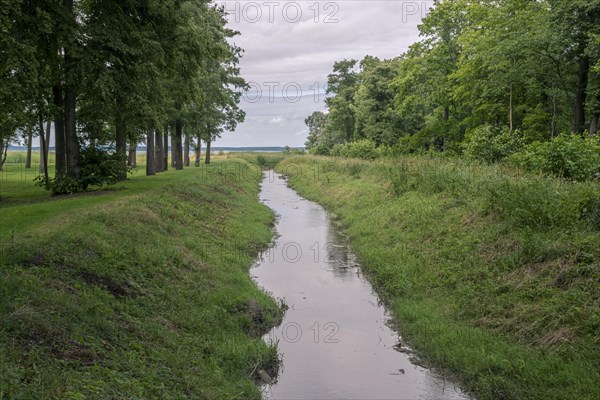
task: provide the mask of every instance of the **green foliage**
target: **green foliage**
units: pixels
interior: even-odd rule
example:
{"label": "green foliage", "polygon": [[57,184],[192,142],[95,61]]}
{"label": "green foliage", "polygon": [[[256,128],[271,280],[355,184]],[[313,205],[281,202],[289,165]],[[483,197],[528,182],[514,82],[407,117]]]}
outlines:
{"label": "green foliage", "polygon": [[399,59],[381,61],[375,57],[366,56],[361,63],[360,77],[359,81],[360,85],[356,91],[353,108],[356,120],[354,137],[359,138],[366,138],[373,141],[378,145],[393,145],[397,140],[397,132],[400,126],[400,122],[392,108],[392,103],[395,93],[391,84],[398,74]]}
{"label": "green foliage", "polygon": [[304,120],[309,130],[308,136],[305,145],[309,151],[314,147],[323,144],[327,146],[333,146],[333,141],[330,133],[327,129],[327,123],[328,119],[327,115],[319,111],[315,111]]}
{"label": "green foliage", "polygon": [[357,89],[358,74],[355,68],[358,60],[350,59],[343,59],[345,60],[335,62],[333,66],[333,72],[328,76],[327,83],[326,97],[325,101],[329,110],[327,117],[327,129],[334,143],[350,142],[353,138],[355,129],[355,114],[353,106],[355,93]]}
{"label": "green foliage", "polygon": [[[329,75],[327,105],[328,109],[326,129],[328,144],[333,145],[365,138],[373,140],[377,145],[398,146],[398,153],[417,153],[433,151],[456,155],[465,147],[470,158],[493,163],[520,149],[520,143],[511,135],[486,128],[506,126],[526,143],[549,140],[560,132],[594,130],[600,111],[600,25],[596,23],[600,16],[599,0],[485,1],[434,1],[434,6],[419,26],[421,39],[400,56],[385,61],[366,54],[356,72],[356,60],[345,60],[335,63],[333,73]],[[310,135],[310,146],[319,141]]]}
{"label": "green foliage", "polygon": [[552,174],[569,179],[581,181],[596,179],[600,179],[600,144],[597,138],[583,138],[578,135],[560,135],[547,142],[535,142],[527,146],[521,151],[510,157],[510,162],[531,171]]}
{"label": "green foliage", "polygon": [[40,175],[34,179],[37,185],[51,191],[53,195],[70,194],[78,192],[83,190],[80,182],[68,176],[69,175],[60,174],[55,177],[50,177],[46,180],[45,176]]}
{"label": "green foliage", "polygon": [[481,161],[489,163],[497,162],[520,150],[524,144],[519,131],[510,132],[504,128],[497,128],[489,125],[485,125],[477,128],[470,132],[465,139],[464,150],[464,156],[468,159]]}
{"label": "green foliage", "polygon": [[85,191],[91,186],[99,187],[105,185],[115,184],[119,181],[121,172],[121,166],[125,159],[124,155],[96,147],[86,147],[80,152],[81,178],[81,188]]}
{"label": "green foliage", "polygon": [[367,139],[363,139],[354,142],[344,143],[346,144],[336,145],[331,151],[331,155],[344,157],[347,158],[355,158],[368,159],[372,160],[380,156],[380,152],[373,141]]}
{"label": "green foliage", "polygon": [[309,152],[310,154],[317,155],[327,156],[330,155],[331,150],[329,146],[324,143],[320,143],[310,149]]}
{"label": "green foliage", "polygon": [[[224,129],[233,130],[246,114],[239,107],[239,99],[246,84],[237,66],[243,50],[228,40],[240,33],[225,27],[227,22],[224,9],[207,1],[133,1],[122,3],[111,1],[51,1],[3,4],[0,18],[2,55],[0,62],[0,140],[3,144],[14,140],[20,130],[43,124],[68,112],[76,114],[77,128],[67,124],[66,145],[57,144],[57,150],[68,165],[59,169],[84,186],[97,184],[96,175],[104,175],[105,171],[89,171],[85,179],[78,176],[84,166],[77,164],[79,144],[114,145],[117,153],[125,155],[128,142],[139,143],[149,131],[172,126],[179,128],[175,134],[180,135],[184,124],[187,132],[208,141],[219,136]],[[63,178],[52,185],[61,193],[74,192],[73,183]],[[120,179],[126,179],[126,163],[122,162]],[[76,97],[64,102],[67,93],[76,93]]]}
{"label": "green foliage", "polygon": [[[56,195],[63,194],[70,194],[87,190],[91,187],[101,187],[105,185],[111,185],[116,183],[120,180],[122,172],[122,166],[125,159],[124,155],[115,152],[107,149],[103,149],[95,147],[88,147],[81,150],[80,155],[80,179],[76,180],[65,174],[59,174],[54,177],[49,177],[48,182],[43,175],[38,176],[35,180],[39,186],[43,187]],[[131,169],[127,170],[131,173]]]}

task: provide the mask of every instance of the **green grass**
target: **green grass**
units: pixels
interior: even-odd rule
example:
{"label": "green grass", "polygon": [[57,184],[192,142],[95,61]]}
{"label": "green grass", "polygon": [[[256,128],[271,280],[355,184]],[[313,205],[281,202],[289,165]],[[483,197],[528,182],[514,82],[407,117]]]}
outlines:
{"label": "green grass", "polygon": [[107,191],[52,197],[28,181],[4,180],[1,187],[2,255],[0,269],[0,399],[143,399],[147,398],[260,399],[260,394],[252,379],[259,368],[272,372],[277,368],[277,350],[261,341],[261,335],[282,317],[279,305],[252,282],[247,270],[260,250],[271,241],[274,215],[257,201],[260,178],[258,169],[242,160],[218,161],[210,168],[192,168],[146,177],[139,174]]}
{"label": "green grass", "polygon": [[[236,175],[238,167],[233,164],[212,164],[208,166],[201,164],[200,170],[194,167],[187,168],[182,171],[175,171],[172,167],[168,171],[149,178],[145,177],[145,155],[138,155],[138,168],[133,170],[127,181],[106,187],[98,188],[88,192],[64,196],[53,196],[47,191],[36,185],[33,180],[38,174],[38,166],[31,165],[35,168],[25,169],[23,161],[25,152],[14,152],[9,154],[4,170],[0,172],[0,214],[2,218],[2,225],[0,231],[0,240],[6,239],[12,236],[17,235],[42,222],[51,219],[59,220],[62,213],[66,211],[70,212],[87,208],[123,197],[141,193],[158,188],[170,183],[175,179],[199,174],[203,177],[216,174],[219,170]],[[54,165],[50,164],[49,168],[50,176],[54,174]],[[49,161],[53,162],[53,156],[51,152]],[[12,165],[9,160],[15,161]]]}
{"label": "green grass", "polygon": [[416,350],[421,360],[454,376],[479,399],[600,399],[600,209],[600,187],[595,183],[581,184],[527,175],[497,167],[487,167],[456,160],[408,158],[370,162],[307,156],[286,158],[275,167],[290,177],[290,184],[303,195],[322,204],[336,214],[372,283],[394,314],[403,335]]}

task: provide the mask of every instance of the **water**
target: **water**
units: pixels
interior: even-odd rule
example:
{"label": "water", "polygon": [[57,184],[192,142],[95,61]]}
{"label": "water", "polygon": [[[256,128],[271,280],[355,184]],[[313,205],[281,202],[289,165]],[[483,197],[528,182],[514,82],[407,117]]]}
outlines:
{"label": "water", "polygon": [[369,283],[362,275],[354,257],[348,250],[343,238],[336,232],[326,211],[319,205],[303,198],[287,186],[282,176],[271,171],[265,174],[260,199],[278,214],[277,232],[279,236],[273,248],[265,254],[252,272],[257,284],[278,298],[282,298],[289,307],[281,325],[273,329],[264,339],[276,341],[282,357],[282,367],[275,383],[264,387],[264,398],[277,400],[295,399],[467,399],[454,384],[411,362],[409,355],[396,349],[401,338],[388,326],[389,318]]}

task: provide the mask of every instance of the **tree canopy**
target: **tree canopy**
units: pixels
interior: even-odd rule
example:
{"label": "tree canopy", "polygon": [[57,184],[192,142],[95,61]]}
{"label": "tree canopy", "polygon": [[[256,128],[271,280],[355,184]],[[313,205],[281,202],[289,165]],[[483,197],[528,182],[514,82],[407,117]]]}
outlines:
{"label": "tree canopy", "polygon": [[242,50],[228,41],[239,33],[226,28],[225,9],[207,0],[128,0],[124,1],[108,0],[37,0],[25,1],[3,0],[0,19],[0,138],[5,146],[19,133],[33,126],[39,134],[45,121],[53,120],[55,128],[56,180],[66,179],[73,189],[81,179],[82,161],[90,159],[79,155],[83,148],[111,148],[121,170],[120,179],[126,179],[126,152],[128,143],[136,144],[151,135],[158,128],[172,134],[172,147],[181,147],[181,135],[188,130],[207,139],[217,136],[221,129],[233,129],[245,114],[239,108],[239,89],[246,86],[237,66]]}
{"label": "tree canopy", "polygon": [[475,131],[490,127],[486,132],[507,133],[506,137],[517,136],[525,143],[548,141],[562,133],[593,135],[597,133],[600,105],[600,1],[541,0],[537,1],[507,0],[437,0],[419,27],[421,39],[396,58],[383,60],[367,55],[362,61],[344,60],[335,63],[328,79],[326,121],[321,123],[326,134],[313,133],[312,120],[306,120],[311,130],[307,144],[308,149],[367,139],[377,146],[393,147],[402,152],[434,150],[461,154]]}

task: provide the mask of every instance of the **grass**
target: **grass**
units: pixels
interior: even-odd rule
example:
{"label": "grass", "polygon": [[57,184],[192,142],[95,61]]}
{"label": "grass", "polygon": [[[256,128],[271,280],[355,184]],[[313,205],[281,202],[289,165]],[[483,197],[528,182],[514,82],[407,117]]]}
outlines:
{"label": "grass", "polygon": [[453,160],[410,158],[370,162],[307,156],[286,158],[275,167],[290,177],[290,184],[304,196],[320,203],[336,214],[371,281],[398,321],[402,334],[416,350],[421,361],[457,377],[464,387],[479,399],[600,399],[600,204],[600,187],[595,183],[578,184]]}
{"label": "grass", "polygon": [[261,335],[282,317],[279,305],[252,282],[248,270],[258,252],[270,243],[274,217],[269,209],[257,201],[260,178],[258,169],[242,160],[217,160],[212,167],[192,168],[146,177],[136,174],[128,181],[102,191],[79,195],[54,197],[20,178],[2,176],[0,211],[2,238],[0,272],[0,399],[122,399],[145,398],[260,399],[260,393],[253,381],[259,368],[273,373],[277,366],[277,350],[261,341]]}
{"label": "grass", "polygon": [[[24,152],[10,152],[3,170],[0,173],[0,212],[2,216],[2,225],[0,231],[0,240],[25,232],[30,228],[49,219],[57,219],[65,211],[69,212],[87,208],[123,197],[146,192],[168,184],[177,178],[200,174],[202,178],[221,172],[231,175],[239,174],[240,167],[235,164],[224,164],[219,162],[209,165],[201,164],[200,170],[194,167],[187,168],[182,171],[175,171],[172,167],[168,171],[149,178],[145,177],[145,155],[138,155],[138,168],[134,170],[127,181],[107,187],[97,188],[93,191],[66,196],[52,196],[49,192],[34,184],[33,179],[39,175],[35,157],[31,169],[24,168]],[[54,164],[49,164],[50,177],[54,172]],[[11,208],[11,212],[3,212],[6,207]],[[50,161],[53,162],[53,153],[50,153]],[[218,161],[219,157],[213,158]]]}

